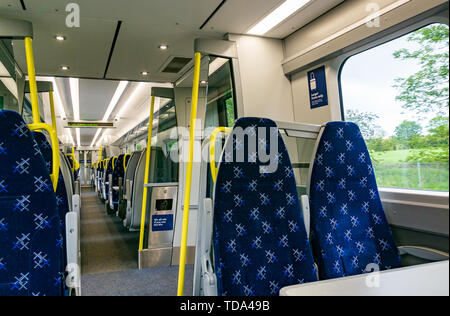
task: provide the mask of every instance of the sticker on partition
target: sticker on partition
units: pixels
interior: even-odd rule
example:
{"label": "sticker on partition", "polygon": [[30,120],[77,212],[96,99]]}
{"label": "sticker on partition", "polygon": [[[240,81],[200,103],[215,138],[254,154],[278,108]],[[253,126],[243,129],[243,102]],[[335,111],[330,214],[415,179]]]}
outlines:
{"label": "sticker on partition", "polygon": [[310,99],[310,104],[312,110],[319,107],[327,106],[328,104],[327,84],[326,79],[325,66],[316,69],[312,71],[308,72],[308,80]]}
{"label": "sticker on partition", "polygon": [[169,231],[173,230],[173,214],[169,214],[171,215],[153,215],[152,218],[152,230],[153,232],[158,231]]}

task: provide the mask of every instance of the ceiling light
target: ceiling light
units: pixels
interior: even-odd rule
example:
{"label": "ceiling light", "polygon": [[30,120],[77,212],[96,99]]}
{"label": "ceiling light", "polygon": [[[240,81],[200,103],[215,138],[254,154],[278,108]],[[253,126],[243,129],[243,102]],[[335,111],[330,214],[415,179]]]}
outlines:
{"label": "ceiling light", "polygon": [[57,35],[56,34],[55,39],[59,41],[63,41],[67,38],[66,37],[61,35]]}
{"label": "ceiling light", "polygon": [[70,69],[70,67],[66,66],[61,66],[61,68],[60,66],[61,70],[66,71]]}
{"label": "ceiling light", "polygon": [[94,145],[96,140],[100,134],[102,130],[101,128],[98,128],[92,142],[90,146],[92,148]]}
{"label": "ceiling light", "polygon": [[107,121],[111,113],[115,108],[118,102],[122,95],[128,84],[128,81],[121,81],[118,86],[113,96],[107,109],[103,118],[103,121]]}
{"label": "ceiling light", "polygon": [[80,115],[79,108],[80,107],[79,100],[79,79],[75,78],[70,78],[69,81],[71,97],[72,103],[74,120],[77,121],[81,120],[80,119]]}
{"label": "ceiling light", "polygon": [[77,144],[78,147],[81,147],[80,138],[80,129],[78,128],[76,128],[76,132]]}
{"label": "ceiling light", "polygon": [[206,80],[202,80],[200,83],[203,85],[206,85],[207,83],[207,81]]}
{"label": "ceiling light", "polygon": [[310,2],[312,0],[287,0],[283,3],[268,15],[259,22],[252,28],[246,34],[255,35],[264,35],[300,9]]}
{"label": "ceiling light", "polygon": [[142,73],[141,71],[141,75],[146,76],[148,75],[148,72],[147,71],[143,71]]}
{"label": "ceiling light", "polygon": [[71,146],[75,146],[75,144],[72,136],[71,129],[68,129],[68,137],[69,135],[70,143],[73,145]]}
{"label": "ceiling light", "polygon": [[164,44],[160,44],[162,45],[159,45],[159,49],[162,50],[167,50],[168,49],[168,45]]}
{"label": "ceiling light", "polygon": [[56,106],[58,109],[60,116],[62,120],[66,120],[66,115],[59,90],[58,86],[56,83],[55,77],[36,77],[37,82],[38,81],[47,81],[52,82],[54,95],[54,99]]}
{"label": "ceiling light", "polygon": [[128,99],[122,106],[122,107],[119,112],[116,116],[115,119],[118,120],[126,110],[128,107],[140,92],[146,85],[145,83],[139,83],[139,84],[135,89],[131,95]]}

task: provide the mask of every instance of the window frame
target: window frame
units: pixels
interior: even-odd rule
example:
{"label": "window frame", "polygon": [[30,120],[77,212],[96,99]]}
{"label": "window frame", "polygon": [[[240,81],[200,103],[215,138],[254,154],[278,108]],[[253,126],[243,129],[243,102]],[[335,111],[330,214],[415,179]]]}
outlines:
{"label": "window frame", "polygon": [[[430,25],[437,24],[444,24],[450,27],[450,18],[446,15],[447,9],[435,15],[427,18],[417,17],[404,22],[399,25],[379,34],[369,43],[345,53],[334,59],[337,71],[337,81],[339,100],[339,107],[341,120],[346,122],[345,115],[344,98],[343,94],[342,75],[343,70],[347,62],[350,58],[400,38]],[[427,196],[438,199],[443,195],[448,199],[450,195],[449,191],[426,190],[403,188],[395,188],[383,187],[379,186],[380,195],[393,194],[397,193],[402,194],[417,194]]]}

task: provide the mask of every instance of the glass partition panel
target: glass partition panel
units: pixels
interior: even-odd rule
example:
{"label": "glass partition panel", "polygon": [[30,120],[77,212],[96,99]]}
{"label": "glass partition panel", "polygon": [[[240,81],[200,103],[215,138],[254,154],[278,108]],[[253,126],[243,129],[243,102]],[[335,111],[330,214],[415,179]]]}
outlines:
{"label": "glass partition panel", "polygon": [[14,61],[12,57],[12,51],[11,40],[1,39],[0,42],[0,110],[11,110],[19,112],[18,91],[16,80],[15,69],[15,65]]}
{"label": "glass partition panel", "polygon": [[213,58],[209,65],[207,101],[205,123],[205,128],[218,127],[220,126],[225,127],[233,127],[236,117],[233,83],[233,79],[230,60],[223,58]]}

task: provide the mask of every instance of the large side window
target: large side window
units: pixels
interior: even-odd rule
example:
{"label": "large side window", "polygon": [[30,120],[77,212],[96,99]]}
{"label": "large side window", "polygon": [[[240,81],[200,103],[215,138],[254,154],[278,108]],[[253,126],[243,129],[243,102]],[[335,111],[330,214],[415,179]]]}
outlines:
{"label": "large side window", "polygon": [[420,29],[407,35],[349,58],[342,68],[341,77],[344,117],[346,121],[353,121],[359,125],[368,145],[372,158],[379,186],[392,188],[449,191],[449,29],[447,25],[433,24]]}

